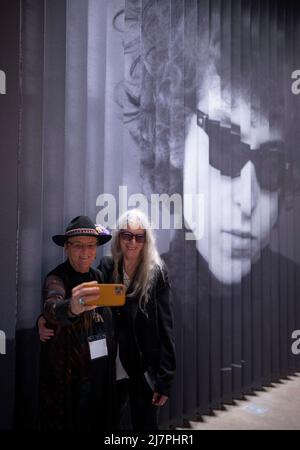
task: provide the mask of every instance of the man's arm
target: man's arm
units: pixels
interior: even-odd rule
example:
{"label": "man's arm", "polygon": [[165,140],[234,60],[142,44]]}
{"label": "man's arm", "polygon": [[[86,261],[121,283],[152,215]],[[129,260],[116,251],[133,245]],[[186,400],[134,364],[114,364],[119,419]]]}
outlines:
{"label": "man's arm", "polygon": [[55,325],[69,325],[73,322],[76,317],[71,311],[70,306],[70,299],[65,299],[66,293],[64,284],[61,278],[55,275],[50,275],[46,278],[43,289],[44,310],[43,314],[46,320],[47,321]]}

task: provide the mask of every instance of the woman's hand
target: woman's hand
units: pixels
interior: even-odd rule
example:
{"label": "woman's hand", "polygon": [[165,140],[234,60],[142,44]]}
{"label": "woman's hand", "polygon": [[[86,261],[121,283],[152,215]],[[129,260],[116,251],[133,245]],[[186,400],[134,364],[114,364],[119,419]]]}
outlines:
{"label": "woman's hand", "polygon": [[152,404],[156,406],[164,406],[168,399],[168,396],[166,396],[157,392],[154,392],[152,399]]}
{"label": "woman's hand", "polygon": [[44,316],[40,316],[40,317],[38,320],[38,329],[40,340],[43,342],[45,342],[53,337],[55,333],[54,330],[46,327],[46,318],[45,320]]}
{"label": "woman's hand", "polygon": [[[72,296],[70,304],[70,309],[73,315],[79,315],[86,311],[92,310],[98,307],[96,306],[89,306],[90,303],[98,299],[99,295],[99,290],[97,281],[92,281],[92,282],[81,284],[72,289]],[[89,286],[85,285],[89,284]]]}

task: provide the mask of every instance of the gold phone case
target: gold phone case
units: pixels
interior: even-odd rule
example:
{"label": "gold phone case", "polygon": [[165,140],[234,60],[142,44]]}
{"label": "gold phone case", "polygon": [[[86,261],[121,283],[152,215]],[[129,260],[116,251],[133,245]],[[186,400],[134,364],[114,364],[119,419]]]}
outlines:
{"label": "gold phone case", "polygon": [[[89,305],[94,306],[121,306],[125,304],[125,294],[126,290],[125,285],[121,284],[98,284],[97,286],[99,290],[99,295],[98,299],[94,302],[89,302]],[[87,285],[84,287],[91,287],[90,283],[83,283],[83,285]],[[96,285],[91,285],[94,287]]]}

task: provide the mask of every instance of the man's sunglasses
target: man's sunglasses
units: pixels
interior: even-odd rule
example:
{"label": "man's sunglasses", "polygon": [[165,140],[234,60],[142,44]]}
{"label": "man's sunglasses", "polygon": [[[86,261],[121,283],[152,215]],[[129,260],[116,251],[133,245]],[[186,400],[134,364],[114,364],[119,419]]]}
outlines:
{"label": "man's sunglasses", "polygon": [[127,241],[132,241],[134,237],[137,243],[144,243],[146,239],[146,233],[139,233],[135,234],[129,231],[121,230],[119,234],[122,240]]}
{"label": "man's sunglasses", "polygon": [[241,170],[249,160],[254,164],[257,178],[261,188],[270,191],[276,191],[281,187],[284,175],[284,171],[288,169],[288,165],[285,160],[285,155],[283,149],[283,143],[280,141],[273,141],[262,144],[259,149],[251,149],[251,146],[241,141],[240,128],[233,123],[230,128],[222,126],[219,121],[209,119],[208,115],[197,109],[197,125],[205,131],[209,138],[209,164],[220,171],[222,175],[234,178],[240,176]]}

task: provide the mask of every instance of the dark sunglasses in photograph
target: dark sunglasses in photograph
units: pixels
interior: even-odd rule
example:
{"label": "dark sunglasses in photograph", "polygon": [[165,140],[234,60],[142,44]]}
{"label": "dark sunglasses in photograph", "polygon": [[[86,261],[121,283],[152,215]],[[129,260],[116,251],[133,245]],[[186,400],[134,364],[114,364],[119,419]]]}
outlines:
{"label": "dark sunglasses in photograph", "polygon": [[135,234],[129,231],[125,230],[121,230],[119,234],[123,241],[132,241],[134,237],[136,239],[134,240],[138,243],[144,243],[146,239],[146,233],[137,233]]}
{"label": "dark sunglasses in photograph", "polygon": [[210,165],[220,171],[222,175],[231,177],[232,178],[239,177],[242,169],[249,160],[254,164],[257,178],[261,188],[266,190],[273,191],[279,190],[282,184],[285,170],[288,170],[289,164],[285,162],[285,157],[282,141],[272,141],[262,144],[259,149],[251,149],[251,146],[241,141],[240,129],[238,125],[232,124],[230,128],[221,125],[219,121],[209,119],[208,115],[197,109],[197,125],[205,131],[209,138],[209,159]]}

